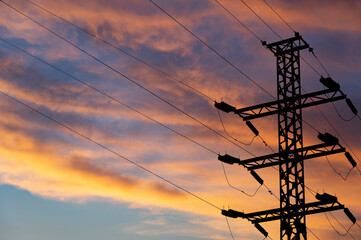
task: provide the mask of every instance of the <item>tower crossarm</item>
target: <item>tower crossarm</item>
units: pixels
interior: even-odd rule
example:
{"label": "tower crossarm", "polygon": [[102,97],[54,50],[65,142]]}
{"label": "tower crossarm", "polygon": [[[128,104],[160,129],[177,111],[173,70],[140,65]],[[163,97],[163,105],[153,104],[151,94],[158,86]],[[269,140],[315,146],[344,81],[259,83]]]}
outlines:
{"label": "tower crossarm", "polygon": [[328,202],[318,201],[316,202],[307,203],[303,206],[298,206],[296,205],[292,206],[288,209],[280,209],[280,208],[262,211],[250,213],[244,213],[242,217],[243,218],[247,219],[253,223],[258,223],[271,221],[281,219],[281,215],[291,217],[301,215],[308,215],[344,209],[345,207],[338,202]]}
{"label": "tower crossarm", "polygon": [[295,159],[299,159],[299,156],[303,156],[302,159],[304,160],[329,155],[338,153],[345,152],[345,148],[337,144],[321,143],[323,144],[319,144],[305,147],[294,151],[290,151],[288,154],[288,158],[282,158],[285,159],[289,159],[288,161],[280,160],[280,153],[276,153],[262,156],[248,159],[239,161],[238,164],[243,166],[250,170],[258,169],[277,165],[287,163],[285,162],[298,161]]}
{"label": "tower crossarm", "polygon": [[269,50],[273,52],[275,56],[278,56],[288,54],[292,52],[298,51],[300,50],[309,48],[309,44],[304,40],[300,34],[296,32],[295,37],[294,37],[269,44],[266,44],[266,46]]}
{"label": "tower crossarm", "polygon": [[339,89],[327,89],[318,91],[301,95],[298,97],[290,97],[286,99],[265,103],[243,108],[237,109],[235,113],[245,120],[249,120],[267,116],[273,115],[283,111],[287,111],[289,110],[287,106],[299,99],[301,100],[301,104],[296,107],[300,108],[304,108],[326,103],[341,100],[346,99],[346,95],[342,93]]}

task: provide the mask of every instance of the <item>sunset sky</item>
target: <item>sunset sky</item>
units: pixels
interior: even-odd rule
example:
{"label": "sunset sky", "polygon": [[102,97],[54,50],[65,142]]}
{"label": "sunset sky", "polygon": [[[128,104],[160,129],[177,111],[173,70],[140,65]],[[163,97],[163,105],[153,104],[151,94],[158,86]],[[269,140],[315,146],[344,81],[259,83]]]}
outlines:
{"label": "sunset sky", "polygon": [[[300,1],[264,0],[244,0],[272,29],[268,27],[239,0],[168,0],[118,0],[30,0],[0,0],[0,92],[0,185],[0,239],[7,240],[146,240],[160,239],[189,240],[219,240],[232,239],[227,223],[220,210],[231,208],[239,211],[254,212],[278,207],[279,181],[277,169],[269,168],[257,171],[267,186],[260,186],[246,169],[237,165],[224,165],[229,182],[244,193],[229,187],[217,154],[227,154],[243,159],[272,153],[271,149],[278,150],[277,115],[251,121],[265,141],[253,134],[242,119],[232,113],[217,112],[213,103],[222,100],[238,108],[273,101],[276,96],[276,58],[261,44],[260,39],[271,43],[282,39],[293,37],[294,33],[272,10],[267,3],[310,44],[325,69],[308,50],[302,50],[301,75],[304,92],[323,90],[319,74],[327,78],[326,70],[361,112],[361,1],[305,0]],[[305,161],[305,184],[314,191],[334,195],[361,221],[361,202],[360,171],[354,167],[345,182],[339,175],[346,176],[352,166],[342,154]],[[320,143],[317,132],[328,132],[339,138],[341,143],[361,167],[361,121],[343,101],[303,110],[305,146]],[[332,213],[307,216],[308,239],[361,239],[361,224],[352,226],[348,235],[341,237],[352,224],[341,210]],[[228,219],[234,239],[263,239],[263,235],[248,220]],[[279,239],[279,221],[261,224],[273,239]],[[306,191],[306,202],[317,201],[310,191]],[[248,30],[221,7],[219,2],[246,26]],[[259,188],[254,198],[243,193],[252,194]],[[161,11],[155,4],[164,9],[170,16]]]}

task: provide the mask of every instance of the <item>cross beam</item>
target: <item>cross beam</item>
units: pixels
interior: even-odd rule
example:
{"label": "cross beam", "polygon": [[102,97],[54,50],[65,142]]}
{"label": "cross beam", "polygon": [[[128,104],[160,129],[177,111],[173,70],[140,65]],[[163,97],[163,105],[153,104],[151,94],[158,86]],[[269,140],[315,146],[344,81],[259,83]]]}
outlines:
{"label": "cross beam", "polygon": [[318,91],[311,93],[309,93],[298,96],[291,97],[284,99],[256,105],[248,107],[237,109],[235,110],[235,114],[239,115],[244,121],[272,115],[287,111],[289,110],[287,106],[296,100],[300,100],[300,104],[296,108],[304,108],[318,105],[330,102],[346,99],[346,95],[339,90],[329,89]]}
{"label": "cross beam", "polygon": [[244,213],[242,217],[247,219],[253,223],[258,223],[272,221],[281,219],[281,216],[293,217],[293,216],[314,214],[331,211],[339,210],[344,209],[344,205],[342,205],[338,202],[325,203],[321,201],[306,203],[304,207],[300,207],[296,205],[291,206],[288,210],[283,209],[279,208],[268,210],[250,213]]}
{"label": "cross beam", "polygon": [[325,156],[338,153],[345,152],[345,148],[338,144],[334,144],[322,143],[324,144],[319,144],[306,147],[294,150],[288,152],[288,157],[283,156],[282,160],[283,159],[287,159],[287,161],[283,160],[281,161],[280,153],[276,153],[262,156],[248,159],[239,161],[238,164],[244,166],[249,170],[253,170],[282,164],[299,159],[299,156],[303,156],[302,160],[310,159],[318,157]]}

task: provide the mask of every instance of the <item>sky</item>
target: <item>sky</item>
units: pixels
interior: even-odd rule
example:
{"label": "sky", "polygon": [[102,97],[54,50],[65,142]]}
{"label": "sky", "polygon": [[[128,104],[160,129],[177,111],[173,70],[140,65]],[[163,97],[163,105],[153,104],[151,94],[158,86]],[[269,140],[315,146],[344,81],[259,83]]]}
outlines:
{"label": "sky", "polygon": [[[0,2],[0,112],[0,238],[6,240],[88,239],[121,240],[150,239],[198,240],[231,239],[230,228],[235,239],[263,239],[263,235],[246,219],[228,219],[229,227],[220,209],[232,209],[247,212],[278,208],[279,181],[277,168],[257,169],[266,186],[261,186],[244,167],[236,165],[221,165],[217,154],[227,154],[243,159],[269,154],[278,149],[277,116],[251,120],[262,136],[256,138],[241,118],[232,113],[216,112],[214,101],[224,101],[239,108],[271,101],[276,97],[276,58],[259,40],[270,43],[295,36],[294,32],[270,9],[267,3],[310,44],[321,63],[307,50],[301,51],[301,79],[304,93],[323,90],[319,75],[331,76],[357,108],[361,110],[361,1],[312,0],[292,1],[270,0],[243,1],[273,29],[269,28],[239,0],[153,0],[114,1],[90,0],[86,1],[6,0]],[[313,191],[306,191],[306,202],[316,201],[313,192],[334,194],[361,222],[360,170],[352,167],[343,154],[304,160],[305,185]],[[361,131],[360,118],[354,115],[343,100],[303,110],[305,146],[321,143],[316,134],[327,132],[337,137],[360,166],[361,150]],[[361,225],[352,226],[347,236],[341,236],[352,224],[342,211],[307,216],[308,239],[361,239]],[[273,239],[279,238],[279,221],[261,224]],[[250,30],[248,30],[221,7],[219,2]],[[155,5],[159,5],[170,17]]]}

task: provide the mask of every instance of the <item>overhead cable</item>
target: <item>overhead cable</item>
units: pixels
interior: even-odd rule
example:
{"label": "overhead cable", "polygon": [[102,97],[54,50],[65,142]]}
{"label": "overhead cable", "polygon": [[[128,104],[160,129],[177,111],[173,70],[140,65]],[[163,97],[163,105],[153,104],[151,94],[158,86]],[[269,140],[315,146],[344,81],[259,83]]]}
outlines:
{"label": "overhead cable", "polygon": [[[192,139],[181,133],[162,123],[156,120],[128,105],[116,98],[104,92],[85,82],[64,71],[57,67],[34,55],[23,49],[4,39],[0,38],[0,40],[8,44],[22,52],[29,55],[30,56],[47,65],[64,74],[74,80],[95,91],[99,93],[121,105],[125,107],[156,123],[160,125],[182,137],[190,141],[216,155],[218,155],[218,153],[207,147]],[[226,180],[229,186],[243,193],[248,196],[252,195],[248,194],[241,190],[231,185],[228,180],[227,173],[226,173],[224,168],[223,168]],[[261,186],[261,184],[253,195],[254,196],[258,191]]]}
{"label": "overhead cable", "polygon": [[[253,36],[254,34],[254,32],[249,28],[238,18],[233,14],[232,14],[230,10],[228,10],[225,6],[221,4],[216,0],[215,0],[219,5],[235,19],[247,29]],[[242,2],[262,21],[262,22],[266,22],[260,16],[243,1]],[[306,61],[301,57],[302,60],[312,69],[320,76],[322,75]],[[302,121],[305,123],[315,131],[318,132],[320,131],[318,130],[306,121],[304,120]],[[271,26],[267,24],[267,25],[271,30],[272,28],[272,32],[276,32],[275,31]],[[269,96],[270,94],[270,93],[266,91],[262,88]],[[257,39],[261,39],[257,34],[256,37]],[[281,40],[283,39],[276,33],[277,37],[278,35]],[[359,116],[360,120],[361,120],[361,119]],[[275,99],[274,96],[273,98]],[[261,41],[262,43],[262,40]]]}
{"label": "overhead cable", "polygon": [[[0,93],[5,96],[31,110],[39,114],[53,122],[68,130],[85,139],[110,152],[115,155],[132,164],[146,172],[177,188],[190,195],[217,209],[222,211],[222,209],[218,207],[209,201],[180,186],[165,178],[154,172],[135,162],[125,157],[117,152],[94,140],[66,125],[52,117],[51,117],[44,113],[19,100],[16,98],[11,96],[0,90]],[[226,219],[230,233],[233,240],[233,234],[229,225],[227,217]]]}
{"label": "overhead cable", "polygon": [[[286,22],[284,18],[282,18],[280,14],[265,0],[262,1],[279,17],[293,32],[296,32],[290,25],[288,22]],[[313,50],[311,51],[310,51],[315,58],[323,69],[327,74],[329,76],[330,76],[329,72],[327,70],[320,60],[316,55]],[[315,71],[315,69],[308,64],[308,62],[307,62],[303,59],[306,63],[307,64],[312,68],[313,68],[314,71],[318,73],[320,75],[318,72],[319,71]]]}
{"label": "overhead cable", "polygon": [[320,239],[310,228],[306,227],[306,228],[316,239],[320,240]]}
{"label": "overhead cable", "polygon": [[156,120],[153,118],[136,109],[116,98],[106,93],[76,77],[64,71],[52,64],[36,56],[25,50],[6,40],[2,38],[0,38],[0,40],[10,45],[20,51],[36,59],[41,62],[58,71],[74,80],[95,91],[106,97],[119,104],[127,108],[148,119],[154,122],[184,138],[190,141],[216,155],[219,155],[215,151],[203,145],[189,137]]}
{"label": "overhead cable", "polygon": [[184,25],[166,11],[152,0],[147,0],[150,2],[164,13],[170,18],[174,21],[180,26],[188,32],[202,43],[212,51],[220,57],[227,63],[231,66],[238,72],[245,77],[259,88],[261,89],[271,97],[275,100],[274,96],[267,91],[260,85],[239,68],[232,63],[226,58],[202,39]]}
{"label": "overhead cable", "polygon": [[[283,39],[270,25],[247,4],[244,0],[240,0],[252,13],[268,27],[280,40],[284,40]],[[317,74],[320,76],[322,76],[322,74],[318,71],[310,64],[301,56],[300,58]]]}
{"label": "overhead cable", "polygon": [[[91,36],[97,39],[111,47],[133,58],[147,66],[157,71],[171,79],[174,80],[187,87],[199,94],[202,95],[212,101],[213,101],[213,99],[207,95],[193,87],[181,81],[169,74],[158,68],[157,68],[141,59],[109,42],[103,38],[96,35],[88,30],[85,29],[77,25],[47,9],[29,0],[24,0],[40,9],[69,24],[74,27]],[[250,29],[227,9],[219,2],[220,1],[214,0],[221,6],[238,21],[250,32],[257,38],[262,42],[262,40]],[[252,143],[256,136],[252,139],[250,143],[245,143],[241,142],[229,135],[225,128],[225,127],[221,118],[221,116],[219,116],[224,130],[227,135],[234,140],[244,145],[249,145]],[[266,146],[270,147],[262,138],[259,134],[259,136],[263,142]]]}
{"label": "overhead cable", "polygon": [[261,183],[259,186],[253,194],[251,194],[247,193],[240,189],[230,184],[229,180],[227,176],[227,173],[224,166],[223,162],[221,162],[221,164],[225,178],[228,185],[232,188],[244,194],[249,197],[254,197],[257,193],[261,187],[262,185]]}
{"label": "overhead cable", "polygon": [[351,236],[350,230],[353,226],[355,224],[353,224],[347,229],[339,222],[337,218],[334,217],[334,215],[330,214],[338,223],[346,232],[344,233],[340,233],[331,222],[329,218],[328,217],[327,213],[325,213],[326,218],[328,222],[330,225],[339,236],[344,236],[349,235],[352,239],[356,240],[353,236],[352,234]]}
{"label": "overhead cable", "polygon": [[268,7],[284,22],[293,32],[297,32],[290,26],[291,25],[287,23],[278,13],[266,0],[263,0]]}
{"label": "overhead cable", "polygon": [[264,41],[256,34],[246,25],[238,18],[229,10],[222,4],[217,0],[213,0],[219,5],[227,12],[237,21],[245,28],[256,38],[262,43]]}
{"label": "overhead cable", "polygon": [[75,48],[82,52],[96,61],[105,66],[116,73],[144,90],[155,97],[182,113],[214,133],[224,139],[253,156],[255,156],[254,154],[249,151],[233,141],[226,137],[222,134],[215,130],[210,127],[196,118],[186,112],[168,101],[157,94],[151,91],[128,76],[123,73],[122,73],[103,61],[91,54],[85,50],[61,36],[59,34],[48,28],[34,19],[17,9],[5,2],[1,0],[0,1],[1,2],[28,19],[43,28],[56,36],[71,45]]}
{"label": "overhead cable", "polygon": [[60,126],[77,135],[89,141],[98,146],[115,155],[148,173],[175,187],[198,199],[219,210],[223,210],[212,203],[184,188],[163,177],[156,173],[139,164],[128,158],[115,151],[80,132],[72,128],[50,116],[40,111],[20,100],[0,90],[0,93],[10,99],[31,110],[35,112]]}
{"label": "overhead cable", "polygon": [[282,39],[282,37],[262,18],[247,4],[246,4],[244,0],[240,0],[249,10],[263,22],[271,31],[281,39]]}
{"label": "overhead cable", "polygon": [[234,240],[235,239],[232,232],[228,219],[228,218],[229,217],[225,216],[226,221],[230,234],[232,239]]}
{"label": "overhead cable", "polygon": [[[263,0],[268,7],[287,25],[291,30],[295,32],[295,31],[278,13],[266,0]],[[310,51],[320,65],[329,77],[330,77],[330,74],[324,65],[314,52],[313,49]],[[338,112],[338,111],[335,106],[334,103],[332,103],[337,112],[337,113],[341,119],[345,121],[349,121],[353,120],[355,116],[357,116],[360,121],[361,119],[361,117],[356,113],[354,114],[356,115],[351,118],[349,119],[344,119]],[[311,65],[301,57],[302,60],[312,69],[320,76],[322,77],[322,75]]]}
{"label": "overhead cable", "polygon": [[[357,159],[360,164],[361,162],[359,158],[354,152],[352,149],[345,140],[342,136],[337,130],[327,117],[325,115],[322,111],[317,105],[316,107],[321,114],[327,122],[335,132],[341,139],[345,144],[347,147],[356,158]],[[359,172],[360,174],[361,172],[360,170],[357,166],[357,168]]]}
{"label": "overhead cable", "polygon": [[338,175],[345,181],[346,181],[349,175],[353,169],[355,167],[350,168],[350,169],[347,173],[345,177],[339,172],[337,171],[333,165],[332,165],[327,156],[325,156],[327,161],[334,172]]}
{"label": "overhead cable", "polygon": [[117,46],[116,46],[103,38],[89,31],[84,28],[79,26],[68,20],[33,2],[29,0],[24,0],[26,1],[42,10],[59,19],[67,23],[81,31],[100,41],[118,51],[121,52],[134,59],[154,70],[175,81],[179,83],[197,93],[203,96],[211,101],[214,101],[211,97],[186,83],[185,82],[180,80],[166,72],[145,61],[121,48]]}
{"label": "overhead cable", "polygon": [[254,140],[258,135],[255,135],[251,140],[249,143],[242,142],[238,140],[229,134],[225,127],[224,123],[221,116],[220,111],[217,109],[216,108],[219,118],[219,119],[223,128],[223,129],[227,136],[228,136],[234,140],[235,141],[240,143],[244,145],[250,145],[252,144]]}

